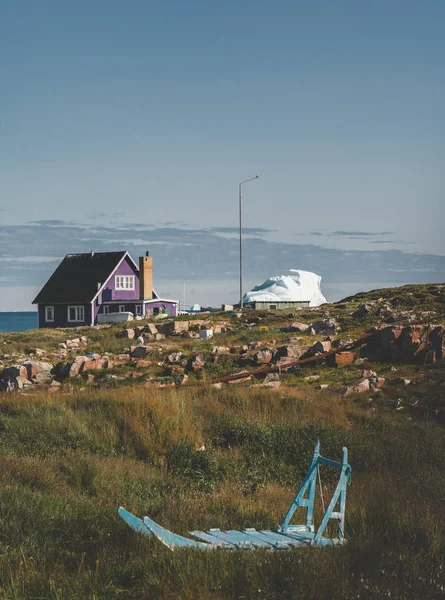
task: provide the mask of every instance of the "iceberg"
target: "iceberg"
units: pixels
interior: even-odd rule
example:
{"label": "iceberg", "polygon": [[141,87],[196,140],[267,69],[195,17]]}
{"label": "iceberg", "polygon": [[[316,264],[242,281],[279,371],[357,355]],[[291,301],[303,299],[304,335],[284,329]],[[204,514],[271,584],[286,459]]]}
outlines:
{"label": "iceberg", "polygon": [[288,275],[281,275],[268,278],[265,282],[255,287],[244,295],[243,302],[245,304],[252,302],[309,302],[309,306],[314,307],[318,306],[327,302],[321,291],[321,277],[314,273],[302,270],[290,269]]}

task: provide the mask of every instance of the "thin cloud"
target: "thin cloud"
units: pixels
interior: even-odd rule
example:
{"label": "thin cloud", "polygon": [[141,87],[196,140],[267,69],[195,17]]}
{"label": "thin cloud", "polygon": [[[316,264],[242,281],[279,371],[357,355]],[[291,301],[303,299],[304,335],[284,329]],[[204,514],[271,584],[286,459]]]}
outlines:
{"label": "thin cloud", "polygon": [[384,232],[375,232],[353,231],[343,231],[334,231],[327,234],[327,235],[332,236],[338,236],[351,237],[349,236],[358,237],[378,236],[385,235],[393,235],[395,232],[382,231]]}

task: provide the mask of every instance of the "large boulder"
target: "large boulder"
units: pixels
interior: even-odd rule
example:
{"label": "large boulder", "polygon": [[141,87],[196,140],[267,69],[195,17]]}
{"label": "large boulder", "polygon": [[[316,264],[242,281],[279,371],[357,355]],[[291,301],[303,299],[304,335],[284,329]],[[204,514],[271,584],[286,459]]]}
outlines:
{"label": "large boulder", "polygon": [[32,360],[28,360],[23,363],[23,365],[26,369],[27,373],[27,379],[31,379],[35,376],[42,373],[50,373],[53,368],[53,364],[47,362]]}
{"label": "large boulder", "polygon": [[432,325],[411,325],[407,326],[391,326],[375,332],[374,336],[361,348],[361,356],[367,357],[370,361],[415,364],[425,364],[434,362],[445,357],[445,327]]}
{"label": "large boulder", "polygon": [[27,378],[27,370],[25,366],[17,364],[5,368],[2,372],[0,378],[7,381],[8,379],[15,380],[18,376],[22,377]]}
{"label": "large boulder", "polygon": [[310,326],[310,330],[311,329],[317,334],[334,334],[339,328],[338,324],[336,320],[332,318],[328,318],[323,320],[317,321]]}
{"label": "large boulder", "polygon": [[326,364],[330,367],[341,367],[353,364],[355,360],[355,352],[345,351],[343,352],[339,352],[330,356],[326,358]]}

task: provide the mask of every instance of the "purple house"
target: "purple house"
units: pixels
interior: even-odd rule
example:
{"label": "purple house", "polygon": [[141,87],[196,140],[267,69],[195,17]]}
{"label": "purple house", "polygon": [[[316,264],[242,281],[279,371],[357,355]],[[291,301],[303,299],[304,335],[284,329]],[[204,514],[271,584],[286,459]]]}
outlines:
{"label": "purple house", "polygon": [[145,256],[139,258],[139,268],[127,251],[98,253],[93,252],[85,254],[67,254],[32,303],[38,305],[39,327],[70,327],[92,325],[102,322],[120,320],[118,315],[112,313],[127,313],[121,315],[123,321],[128,316],[152,316],[166,311],[172,316],[177,316],[179,308],[179,301],[175,300],[160,298],[153,289],[152,280],[152,258],[147,251]]}

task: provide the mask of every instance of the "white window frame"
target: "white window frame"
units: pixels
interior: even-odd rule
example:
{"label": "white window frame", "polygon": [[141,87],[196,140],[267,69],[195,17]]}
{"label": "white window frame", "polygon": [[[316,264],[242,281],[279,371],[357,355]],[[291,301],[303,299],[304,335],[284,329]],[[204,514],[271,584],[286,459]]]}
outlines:
{"label": "white window frame", "polygon": [[[45,322],[54,322],[54,306],[45,306]],[[48,315],[48,310],[51,310],[52,316],[52,318],[49,318]]]}
{"label": "white window frame", "polygon": [[115,275],[115,290],[135,290],[135,275]]}
{"label": "white window frame", "polygon": [[119,305],[119,313],[126,312],[125,309],[125,305]]}
{"label": "white window frame", "polygon": [[[83,305],[75,305],[73,306],[68,306],[67,308],[68,318],[68,322],[72,323],[76,322],[80,323],[85,321],[85,310]],[[70,318],[70,312],[71,308],[75,310],[75,318],[73,319]]]}
{"label": "white window frame", "polygon": [[142,305],[140,304],[136,304],[135,307],[135,314],[138,316],[142,315]]}
{"label": "white window frame", "polygon": [[110,310],[110,306],[108,305],[103,305],[103,314],[109,314]]}

